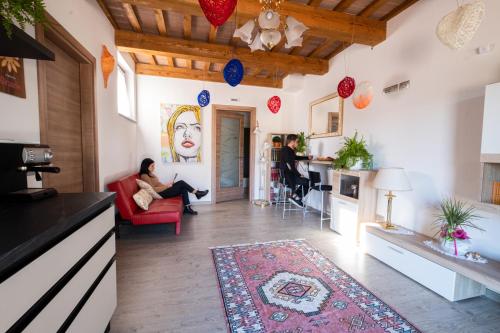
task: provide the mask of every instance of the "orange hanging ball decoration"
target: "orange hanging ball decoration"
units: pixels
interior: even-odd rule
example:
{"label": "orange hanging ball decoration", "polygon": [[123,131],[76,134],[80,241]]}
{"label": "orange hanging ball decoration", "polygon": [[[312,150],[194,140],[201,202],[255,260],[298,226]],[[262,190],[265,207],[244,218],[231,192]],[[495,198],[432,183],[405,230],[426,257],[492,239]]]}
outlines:
{"label": "orange hanging ball decoration", "polygon": [[101,65],[101,69],[103,74],[104,83],[104,87],[107,88],[108,84],[108,80],[110,75],[113,71],[115,66],[115,59],[113,56],[109,51],[105,45],[102,45]]}
{"label": "orange hanging ball decoration", "polygon": [[362,81],[356,88],[354,92],[352,102],[353,100],[353,105],[358,109],[363,109],[367,107],[371,102],[373,98],[373,87],[369,81]]}

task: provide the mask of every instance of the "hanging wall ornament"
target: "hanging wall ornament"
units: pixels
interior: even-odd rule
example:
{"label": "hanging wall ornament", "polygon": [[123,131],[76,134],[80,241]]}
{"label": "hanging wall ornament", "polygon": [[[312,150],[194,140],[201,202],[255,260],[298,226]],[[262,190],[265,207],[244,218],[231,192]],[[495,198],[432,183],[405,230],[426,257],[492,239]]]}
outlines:
{"label": "hanging wall ornament", "polygon": [[234,87],[238,85],[242,81],[244,74],[244,69],[242,63],[237,59],[231,59],[225,66],[223,71],[223,75],[226,82],[230,85]]}
{"label": "hanging wall ornament", "polygon": [[204,14],[210,23],[216,27],[218,27],[225,23],[232,14],[237,4],[237,0],[199,0],[200,7],[201,7]]}
{"label": "hanging wall ornament", "polygon": [[337,90],[340,97],[345,98],[349,98],[347,97],[351,96],[355,89],[356,85],[355,84],[355,80],[351,77],[347,76],[339,82]]}
{"label": "hanging wall ornament", "polygon": [[278,96],[274,96],[268,99],[267,105],[270,111],[275,114],[280,110],[281,104],[281,100]]}
{"label": "hanging wall ornament", "polygon": [[104,83],[104,87],[107,88],[108,84],[108,80],[110,75],[113,71],[115,66],[115,59],[111,53],[109,51],[105,45],[102,45],[101,64],[101,68],[103,75]]}
{"label": "hanging wall ornament", "polygon": [[485,11],[485,6],[484,2],[480,0],[473,1],[474,2],[460,6],[457,9],[443,17],[437,26],[436,33],[440,41],[452,49],[460,49],[473,38],[482,21]]}
{"label": "hanging wall ornament", "polygon": [[198,100],[198,104],[202,107],[203,107],[207,106],[210,102],[210,95],[209,91],[205,90],[202,90],[199,94],[197,98]]}
{"label": "hanging wall ornament", "polygon": [[363,109],[367,107],[371,102],[373,98],[373,87],[369,81],[364,81],[357,85],[353,94],[353,105],[358,109]]}

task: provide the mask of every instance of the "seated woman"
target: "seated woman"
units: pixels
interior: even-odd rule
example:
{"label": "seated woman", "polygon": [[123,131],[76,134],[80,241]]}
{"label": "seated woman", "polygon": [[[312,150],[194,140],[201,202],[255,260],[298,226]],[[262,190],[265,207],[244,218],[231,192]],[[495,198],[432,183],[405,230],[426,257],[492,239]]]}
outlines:
{"label": "seated woman", "polygon": [[176,197],[181,194],[184,206],[184,214],[197,215],[197,212],[192,209],[191,206],[188,193],[193,193],[199,200],[208,193],[208,190],[201,191],[197,190],[182,180],[175,182],[161,183],[154,173],[155,167],[155,163],[151,158],[146,158],[141,163],[139,175],[142,180],[150,184],[157,193],[164,198]]}

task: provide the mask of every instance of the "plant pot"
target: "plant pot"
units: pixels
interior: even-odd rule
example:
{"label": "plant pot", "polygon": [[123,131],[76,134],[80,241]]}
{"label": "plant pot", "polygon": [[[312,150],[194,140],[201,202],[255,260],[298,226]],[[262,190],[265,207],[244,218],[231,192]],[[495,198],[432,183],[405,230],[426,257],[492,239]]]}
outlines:
{"label": "plant pot", "polygon": [[299,156],[305,156],[305,153],[303,152],[296,152],[296,155]]}
{"label": "plant pot", "polygon": [[[466,255],[464,254],[470,251],[471,251],[471,241],[468,239],[465,240],[461,239],[456,239],[456,242],[457,254],[461,256]],[[455,255],[455,245],[453,241],[449,241],[443,238],[442,237],[440,246],[443,251],[450,254]]]}
{"label": "plant pot", "polygon": [[356,157],[356,161],[353,163],[352,167],[348,168],[351,170],[362,170],[363,168],[363,161],[361,159],[357,158]]}

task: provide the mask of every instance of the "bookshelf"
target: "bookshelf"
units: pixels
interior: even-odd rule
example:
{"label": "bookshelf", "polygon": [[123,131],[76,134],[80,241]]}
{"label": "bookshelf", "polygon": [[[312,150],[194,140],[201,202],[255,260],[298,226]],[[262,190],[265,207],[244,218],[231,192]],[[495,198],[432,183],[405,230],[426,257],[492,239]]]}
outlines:
{"label": "bookshelf", "polygon": [[[289,133],[270,133],[268,136],[268,142],[272,145],[268,152],[268,156],[267,157],[269,162],[268,164],[266,176],[266,185],[265,185],[267,197],[271,204],[275,204],[277,200],[279,191],[279,169],[280,155],[281,149],[286,142],[286,138]],[[282,141],[278,144],[273,142],[273,138],[278,137]]]}

